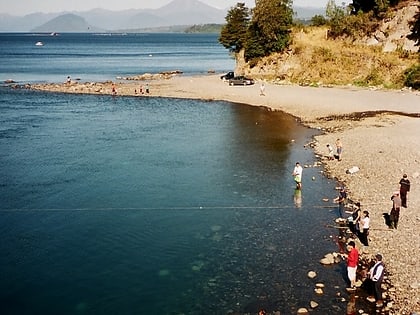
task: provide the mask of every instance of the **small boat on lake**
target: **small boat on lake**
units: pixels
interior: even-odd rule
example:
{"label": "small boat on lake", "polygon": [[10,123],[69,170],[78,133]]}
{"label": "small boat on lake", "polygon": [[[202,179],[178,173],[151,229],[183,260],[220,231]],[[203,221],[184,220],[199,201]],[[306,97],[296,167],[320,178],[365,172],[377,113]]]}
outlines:
{"label": "small boat on lake", "polygon": [[44,45],[42,41],[39,41],[34,44],[37,46],[43,46]]}

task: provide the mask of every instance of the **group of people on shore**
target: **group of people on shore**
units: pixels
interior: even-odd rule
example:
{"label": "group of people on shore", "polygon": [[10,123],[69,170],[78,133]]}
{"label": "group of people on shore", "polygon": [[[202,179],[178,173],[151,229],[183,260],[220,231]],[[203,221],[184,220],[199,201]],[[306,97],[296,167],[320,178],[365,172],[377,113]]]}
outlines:
{"label": "group of people on shore", "polygon": [[[382,255],[378,252],[373,259],[373,264],[368,271],[367,276],[362,285],[363,288],[367,291],[368,295],[367,299],[369,302],[376,303],[377,308],[383,307],[382,288],[382,282],[384,278],[385,274],[385,268]],[[348,254],[344,256],[346,256],[347,264],[347,276],[349,280],[350,286],[346,289],[350,292],[356,292],[356,286],[357,268],[359,264],[359,253],[357,249],[354,241],[348,241],[347,248]]]}
{"label": "group of people on shore", "polygon": [[[342,255],[347,264],[347,276],[349,283],[348,291],[352,292],[356,291],[356,282],[357,270],[359,263],[359,252],[353,239],[357,237],[362,245],[361,254],[368,254],[369,238],[370,218],[368,210],[361,210],[361,205],[358,201],[354,206],[351,215],[347,220],[349,229],[354,238],[348,242],[346,247],[347,253]],[[382,254],[378,253],[372,258],[371,266],[362,286],[368,293],[367,300],[375,304],[378,308],[383,307],[382,292],[381,286],[385,273],[385,268]],[[392,208],[389,217],[389,227],[393,229],[397,229],[401,207],[407,208],[407,194],[410,190],[410,182],[406,173],[399,182],[400,187],[398,191],[394,192],[391,198],[392,202]],[[343,145],[340,139],[336,139],[336,155],[330,144],[327,144],[329,160],[341,160],[343,149]],[[347,202],[347,193],[345,187],[341,187],[338,197],[333,200],[338,203],[340,217],[343,217],[344,208]],[[302,189],[302,175],[303,169],[299,162],[296,162],[293,170],[292,175],[296,184],[296,190]]]}
{"label": "group of people on shore", "polygon": [[[347,219],[349,229],[353,237],[346,245],[347,254],[343,254],[347,264],[347,276],[349,283],[348,291],[352,292],[356,291],[356,280],[357,270],[359,263],[359,253],[368,254],[370,221],[369,210],[362,211],[360,201],[354,204],[351,216]],[[363,282],[362,287],[367,291],[368,295],[367,300],[375,304],[378,308],[383,307],[382,292],[381,286],[385,272],[385,268],[382,255],[378,253],[372,259],[370,268]],[[398,225],[401,207],[407,208],[407,194],[410,190],[410,182],[406,173],[399,182],[400,187],[399,190],[394,192],[391,198],[392,204],[392,208],[390,212],[388,226],[392,229],[397,229]],[[336,139],[336,153],[330,144],[327,144],[328,153],[327,156],[328,160],[336,160],[340,161],[342,157],[343,145],[340,139]],[[339,206],[339,216],[343,217],[344,208],[347,202],[347,193],[345,187],[341,187],[338,195],[334,200]],[[360,253],[353,238],[358,238],[362,246]]]}
{"label": "group of people on shore", "polygon": [[[375,302],[378,308],[383,306],[381,285],[385,272],[382,255],[377,253],[373,260],[374,264],[370,269],[362,286],[369,294],[367,300],[371,302]],[[367,253],[368,241],[370,219],[368,210],[361,211],[361,204],[357,202],[351,215],[348,219],[348,227],[352,234],[358,237],[363,247],[360,253]],[[391,198],[392,202],[392,208],[389,217],[389,227],[393,229],[397,229],[400,211],[401,206],[407,208],[407,194],[410,190],[410,182],[406,173],[399,182],[400,187],[399,191],[394,192]],[[347,243],[347,250],[348,254],[344,255],[347,263],[347,275],[350,286],[346,289],[350,292],[356,291],[356,273],[359,262],[359,251],[357,250],[355,241],[352,240]],[[334,200],[339,203],[344,204],[347,197],[344,187],[342,187],[339,196]]]}

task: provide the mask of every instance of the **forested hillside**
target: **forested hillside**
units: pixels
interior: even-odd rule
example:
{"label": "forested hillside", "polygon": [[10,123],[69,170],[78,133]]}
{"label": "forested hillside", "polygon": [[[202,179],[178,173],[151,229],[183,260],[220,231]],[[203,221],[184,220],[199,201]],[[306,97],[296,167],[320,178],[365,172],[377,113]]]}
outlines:
{"label": "forested hillside", "polygon": [[[236,72],[262,79],[284,83],[294,83],[306,85],[340,85],[373,86],[389,88],[401,88],[405,86],[420,89],[419,34],[419,1],[414,0],[386,1],[377,0],[365,1],[354,1],[348,6],[336,5],[334,1],[330,0],[325,15],[313,17],[311,26],[297,25],[287,18],[292,0],[276,0],[284,10],[283,16],[274,23],[275,16],[270,16],[270,6],[274,1],[260,0],[257,5],[265,2],[265,6],[251,10],[239,4],[230,10],[220,36],[220,42],[233,53],[237,61]],[[272,22],[269,27],[265,24]],[[274,42],[267,45],[270,40]]]}

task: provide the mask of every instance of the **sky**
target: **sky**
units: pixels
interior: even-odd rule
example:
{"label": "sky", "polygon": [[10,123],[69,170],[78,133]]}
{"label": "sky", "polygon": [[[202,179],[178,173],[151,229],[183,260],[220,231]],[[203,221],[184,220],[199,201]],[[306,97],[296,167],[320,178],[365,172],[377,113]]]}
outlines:
{"label": "sky", "polygon": [[[39,12],[48,13],[52,13],[66,11],[85,11],[96,8],[101,8],[116,11],[128,9],[155,9],[163,6],[171,2],[173,0],[86,0],[11,0],[0,0],[0,13],[6,13],[17,16],[23,16],[27,14]],[[253,7],[255,3],[255,0],[199,0],[208,5],[222,9],[231,7],[240,2],[245,2],[248,7]],[[328,0],[293,0],[294,6],[320,7],[325,8]],[[343,2],[348,2],[348,0],[342,1],[336,0],[337,5]]]}

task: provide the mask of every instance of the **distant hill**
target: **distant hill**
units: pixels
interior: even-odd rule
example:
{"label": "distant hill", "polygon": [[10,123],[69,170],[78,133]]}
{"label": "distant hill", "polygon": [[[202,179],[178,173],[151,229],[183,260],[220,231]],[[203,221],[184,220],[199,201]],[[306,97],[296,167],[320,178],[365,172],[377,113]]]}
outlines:
{"label": "distant hill", "polygon": [[[131,31],[148,29],[151,30],[165,28],[182,25],[187,26],[209,24],[224,24],[226,15],[228,9],[223,10],[212,7],[198,0],[174,0],[168,4],[157,9],[148,9],[113,11],[101,9],[95,9],[81,12],[37,13],[19,17],[6,14],[0,14],[0,32],[68,32]],[[306,20],[317,14],[323,14],[325,10],[321,8],[309,8],[295,7],[296,18]]]}
{"label": "distant hill", "polygon": [[294,10],[296,14],[296,18],[302,20],[310,20],[313,16],[318,15],[325,15],[326,8],[315,8],[295,7]]}
{"label": "distant hill", "polygon": [[220,33],[223,25],[221,24],[196,24],[185,29],[184,32],[187,33]]}
{"label": "distant hill", "polygon": [[98,32],[103,30],[93,26],[89,25],[86,20],[81,17],[74,14],[65,14],[57,17],[40,26],[36,27],[31,31],[38,32]]}

